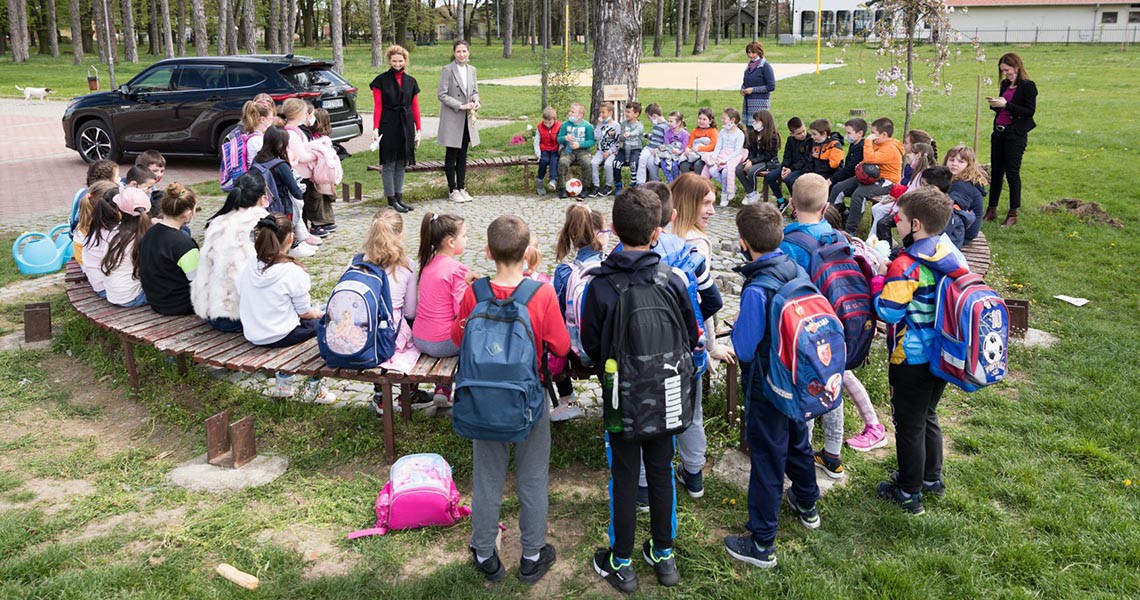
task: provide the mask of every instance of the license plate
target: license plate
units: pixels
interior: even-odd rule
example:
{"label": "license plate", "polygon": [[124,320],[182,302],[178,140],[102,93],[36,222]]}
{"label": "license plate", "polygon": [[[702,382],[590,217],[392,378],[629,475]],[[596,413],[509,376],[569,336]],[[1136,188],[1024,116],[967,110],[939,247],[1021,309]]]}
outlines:
{"label": "license plate", "polygon": [[323,101],[322,108],[328,109],[341,108],[344,106],[344,99],[332,99]]}

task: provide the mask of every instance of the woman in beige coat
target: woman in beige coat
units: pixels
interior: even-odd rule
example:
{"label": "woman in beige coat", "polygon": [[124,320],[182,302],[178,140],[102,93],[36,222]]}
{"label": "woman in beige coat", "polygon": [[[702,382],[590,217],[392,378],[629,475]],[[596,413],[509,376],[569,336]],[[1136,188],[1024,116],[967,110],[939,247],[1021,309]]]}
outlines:
{"label": "woman in beige coat", "polygon": [[472,201],[472,196],[465,190],[466,161],[468,146],[479,144],[478,132],[475,126],[476,113],[480,106],[478,90],[476,69],[468,63],[469,47],[465,40],[457,40],[453,45],[454,61],[443,67],[437,95],[441,103],[437,141],[446,148],[445,169],[450,192],[449,199],[458,202]]}

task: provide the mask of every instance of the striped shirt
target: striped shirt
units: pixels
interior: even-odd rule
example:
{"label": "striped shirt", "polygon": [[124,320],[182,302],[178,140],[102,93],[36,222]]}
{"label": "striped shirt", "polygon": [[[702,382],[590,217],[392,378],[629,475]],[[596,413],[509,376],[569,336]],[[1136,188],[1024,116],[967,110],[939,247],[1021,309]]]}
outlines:
{"label": "striped shirt", "polygon": [[881,290],[874,294],[875,309],[880,319],[887,323],[887,341],[890,364],[924,364],[929,362],[928,353],[936,334],[934,327],[937,284],[941,276],[963,266],[945,243],[941,243],[938,237],[920,239],[908,247],[889,265]]}

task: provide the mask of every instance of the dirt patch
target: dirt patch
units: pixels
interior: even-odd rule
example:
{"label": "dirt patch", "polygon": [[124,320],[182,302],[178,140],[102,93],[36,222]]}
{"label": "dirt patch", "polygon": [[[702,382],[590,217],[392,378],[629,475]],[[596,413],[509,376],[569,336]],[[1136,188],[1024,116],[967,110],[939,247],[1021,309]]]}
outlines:
{"label": "dirt patch", "polygon": [[176,507],[178,508],[161,510],[150,513],[129,512],[98,521],[90,523],[75,535],[68,536],[67,542],[83,542],[107,535],[120,528],[124,528],[132,530],[140,528],[151,528],[161,531],[167,531],[181,528],[187,511],[187,507]]}
{"label": "dirt patch", "polygon": [[330,576],[342,576],[348,574],[360,559],[360,555],[340,549],[335,545],[337,540],[341,539],[342,533],[335,532],[309,526],[299,525],[286,530],[263,530],[254,537],[260,543],[272,543],[301,554],[305,567],[301,577],[308,579]]}
{"label": "dirt patch", "polygon": [[[453,528],[448,533],[451,540],[439,540],[431,552],[423,551],[407,558],[402,562],[396,582],[427,577],[433,574],[441,567],[470,560],[466,542],[459,544],[451,542],[458,542],[458,538],[466,539],[469,527],[465,528],[461,526]],[[462,549],[448,550],[457,545]]]}
{"label": "dirt patch", "polygon": [[1053,202],[1043,207],[1042,211],[1046,213],[1065,213],[1072,214],[1085,223],[1091,222],[1097,224],[1108,225],[1115,228],[1124,228],[1124,223],[1112,217],[1096,202],[1086,202],[1080,199],[1070,198],[1064,198]]}
{"label": "dirt patch", "polygon": [[90,482],[81,479],[71,480],[61,480],[40,478],[24,481],[22,489],[36,496],[27,502],[15,503],[0,502],[0,510],[34,506],[42,506],[45,512],[50,515],[71,507],[73,502],[81,498],[94,494],[96,490]]}

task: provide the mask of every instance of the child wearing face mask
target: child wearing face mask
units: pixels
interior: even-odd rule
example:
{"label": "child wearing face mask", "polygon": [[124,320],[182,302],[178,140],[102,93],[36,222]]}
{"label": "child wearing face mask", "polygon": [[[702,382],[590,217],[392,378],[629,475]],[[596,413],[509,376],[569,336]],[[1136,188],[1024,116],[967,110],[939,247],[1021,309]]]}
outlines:
{"label": "child wearing face mask", "polygon": [[736,168],[735,173],[746,193],[743,201],[744,205],[753,204],[760,200],[761,195],[757,188],[757,178],[780,168],[779,158],[780,136],[776,128],[774,119],[770,111],[761,109],[753,113],[751,123],[746,134],[745,149],[747,156]]}
{"label": "child wearing face mask", "polygon": [[722,128],[718,133],[716,146],[712,152],[704,155],[703,159],[706,164],[703,175],[711,178],[721,184],[721,195],[720,206],[724,208],[735,195],[735,181],[733,176],[739,163],[745,158],[743,151],[745,136],[739,125],[741,115],[735,108],[726,108],[722,114]]}
{"label": "child wearing face mask", "polygon": [[659,151],[665,144],[665,137],[668,127],[667,121],[660,106],[656,103],[650,103],[645,110],[651,122],[651,131],[646,135],[647,139],[645,147],[640,155],[637,167],[636,184],[642,185],[651,180],[655,181],[659,179],[658,166],[660,160]]}
{"label": "child wearing face mask", "polygon": [[844,139],[848,146],[848,150],[840,167],[829,177],[829,186],[854,177],[856,165],[863,161],[863,153],[864,139],[868,126],[866,121],[861,118],[853,118],[844,123],[845,134]]}

